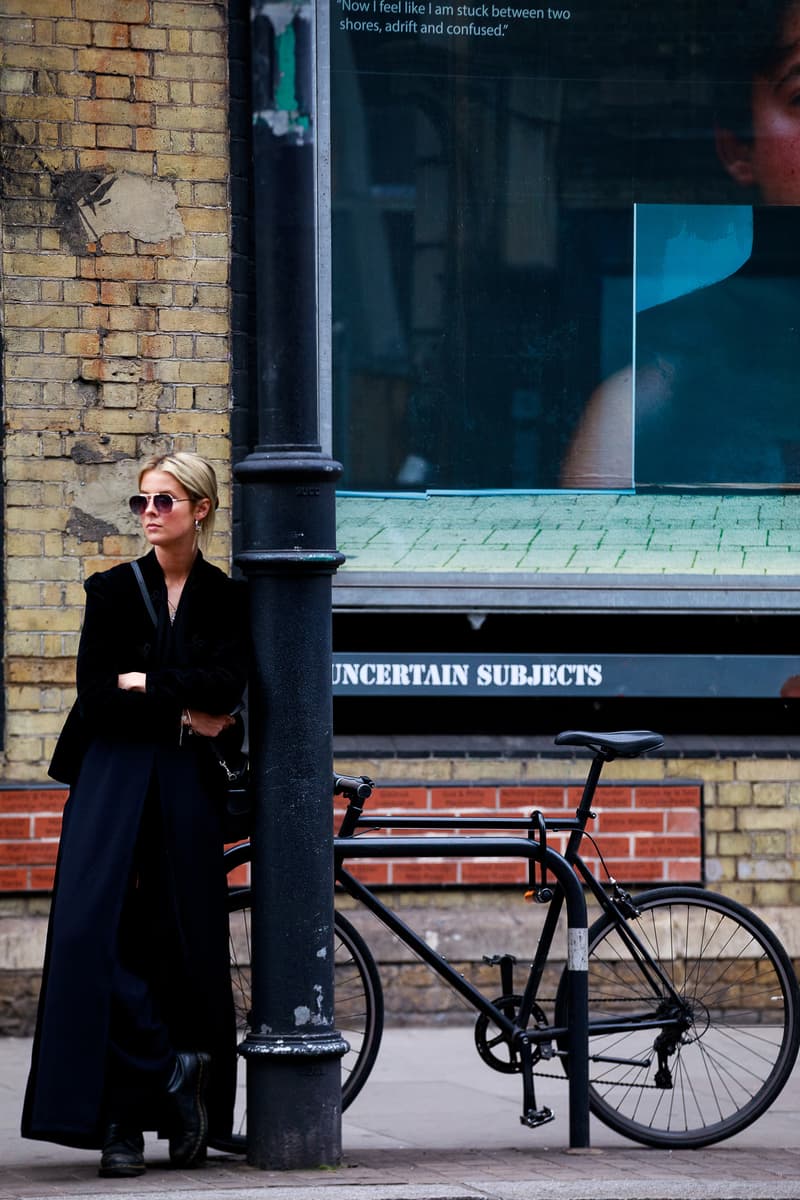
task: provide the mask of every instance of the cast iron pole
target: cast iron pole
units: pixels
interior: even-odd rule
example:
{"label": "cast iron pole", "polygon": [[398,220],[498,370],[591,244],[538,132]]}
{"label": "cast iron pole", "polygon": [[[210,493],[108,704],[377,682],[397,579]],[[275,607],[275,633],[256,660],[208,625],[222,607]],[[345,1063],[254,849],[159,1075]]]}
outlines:
{"label": "cast iron pole", "polygon": [[235,470],[242,485],[243,550],[236,560],[249,579],[253,656],[250,696],[251,764],[255,794],[252,876],[252,1027],[241,1050],[247,1061],[248,1163],[266,1170],[335,1165],[341,1157],[340,1057],[348,1047],[333,1026],[332,724],[331,701],[331,578],[343,558],[335,550],[335,483],[341,467],[320,451],[318,393],[317,194],[315,70],[316,18],[313,0],[272,4],[255,0],[252,10],[253,112],[259,445]]}

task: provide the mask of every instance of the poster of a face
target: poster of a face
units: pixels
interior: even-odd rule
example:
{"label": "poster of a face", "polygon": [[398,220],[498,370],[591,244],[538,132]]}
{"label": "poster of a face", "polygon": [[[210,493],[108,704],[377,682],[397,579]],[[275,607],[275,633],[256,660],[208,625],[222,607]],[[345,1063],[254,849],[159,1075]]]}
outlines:
{"label": "poster of a face", "polygon": [[794,399],[800,328],[797,310],[800,207],[800,0],[674,0],[583,0],[573,8],[529,7],[485,0],[440,5],[433,0],[333,0],[331,9],[334,451],[344,464],[346,489],[394,492],[571,489],[770,489],[800,486],[800,416]]}

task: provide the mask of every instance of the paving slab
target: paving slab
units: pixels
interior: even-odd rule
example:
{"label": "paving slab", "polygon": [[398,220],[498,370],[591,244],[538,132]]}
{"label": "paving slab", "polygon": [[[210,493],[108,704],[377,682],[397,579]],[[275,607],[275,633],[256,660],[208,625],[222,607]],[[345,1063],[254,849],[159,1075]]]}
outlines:
{"label": "paving slab", "polygon": [[566,1086],[558,1078],[541,1080],[538,1100],[555,1108],[557,1120],[534,1131],[519,1125],[520,1079],[491,1071],[475,1054],[470,1027],[388,1029],[372,1079],[343,1117],[343,1164],[335,1169],[276,1172],[250,1168],[241,1157],[211,1153],[207,1167],[193,1172],[170,1169],[164,1143],[147,1140],[148,1171],[141,1179],[112,1181],[97,1178],[97,1154],[21,1139],[18,1133],[19,1111],[30,1050],[27,1039],[0,1039],[0,1200],[63,1200],[81,1197],[103,1197],[187,1200],[360,1200],[800,1200],[800,1072],[798,1068],[769,1113],[733,1139],[700,1151],[655,1150],[632,1144],[593,1120],[591,1152],[569,1151]]}

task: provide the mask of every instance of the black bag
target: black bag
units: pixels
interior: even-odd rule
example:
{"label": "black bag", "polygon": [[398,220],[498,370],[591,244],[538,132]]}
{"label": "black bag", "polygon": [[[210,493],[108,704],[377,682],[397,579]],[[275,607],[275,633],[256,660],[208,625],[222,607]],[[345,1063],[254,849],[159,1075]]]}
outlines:
{"label": "black bag", "polygon": [[225,791],[225,811],[223,819],[223,835],[226,843],[239,841],[249,837],[252,811],[247,743],[246,709],[244,703],[239,712],[235,713],[235,724],[213,739],[205,739],[219,768],[222,786]]}

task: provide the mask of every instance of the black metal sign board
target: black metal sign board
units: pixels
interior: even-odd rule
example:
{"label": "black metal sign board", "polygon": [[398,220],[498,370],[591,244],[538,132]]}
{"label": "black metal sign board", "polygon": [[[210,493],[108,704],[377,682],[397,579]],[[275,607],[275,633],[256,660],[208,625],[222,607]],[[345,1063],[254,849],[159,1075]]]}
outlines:
{"label": "black metal sign board", "polygon": [[800,696],[800,657],[740,655],[598,655],[462,654],[352,653],[340,652],[333,655],[333,691],[336,696],[392,695],[508,696],[559,695],[646,697],[772,698]]}

